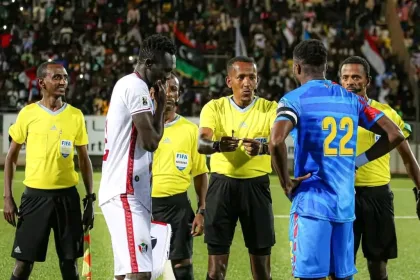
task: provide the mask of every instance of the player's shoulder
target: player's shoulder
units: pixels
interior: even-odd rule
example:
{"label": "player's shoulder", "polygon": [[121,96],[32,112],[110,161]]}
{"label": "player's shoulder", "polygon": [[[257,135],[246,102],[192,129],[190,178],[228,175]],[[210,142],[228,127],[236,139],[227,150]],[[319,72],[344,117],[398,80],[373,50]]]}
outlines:
{"label": "player's shoulder", "polygon": [[257,97],[256,104],[257,102],[258,107],[262,107],[264,111],[268,111],[276,110],[278,103],[275,101],[271,101],[261,97]]}
{"label": "player's shoulder", "polygon": [[68,110],[68,112],[73,116],[71,117],[82,118],[83,120],[84,116],[83,112],[79,109],[67,103],[66,104],[66,110]]}
{"label": "player's shoulder", "polygon": [[183,130],[180,131],[188,132],[194,134],[198,133],[198,125],[195,123],[182,116],[178,115],[179,117],[178,125],[182,127],[179,128]]}
{"label": "player's shoulder", "polygon": [[148,87],[146,83],[139,77],[134,73],[131,73],[120,78],[115,85],[114,89],[133,89],[137,90],[139,89],[148,91]]}
{"label": "player's shoulder", "polygon": [[401,119],[401,118],[395,110],[387,104],[381,103],[375,100],[371,99],[370,98],[370,102],[368,102],[369,105],[374,108],[382,112],[388,117],[394,121]]}
{"label": "player's shoulder", "polygon": [[229,104],[229,97],[219,97],[221,98],[213,99],[209,101],[204,105],[202,110],[217,110],[217,108],[221,108],[222,107],[225,105]]}
{"label": "player's shoulder", "polygon": [[36,102],[37,103],[32,103],[27,105],[22,108],[19,112],[20,115],[31,115],[37,112],[39,108],[40,105]]}

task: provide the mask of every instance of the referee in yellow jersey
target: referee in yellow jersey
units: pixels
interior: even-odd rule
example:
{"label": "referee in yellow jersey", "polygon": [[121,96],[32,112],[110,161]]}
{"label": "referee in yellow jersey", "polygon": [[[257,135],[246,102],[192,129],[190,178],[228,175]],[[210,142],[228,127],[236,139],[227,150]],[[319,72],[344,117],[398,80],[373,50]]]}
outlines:
{"label": "referee in yellow jersey", "polygon": [[211,154],[211,175],[206,200],[205,223],[205,241],[207,245],[209,257],[207,279],[224,279],[228,263],[230,249],[238,218],[241,224],[244,240],[250,256],[251,269],[254,279],[266,280],[271,278],[270,265],[271,248],[275,243],[274,219],[273,215],[269,176],[272,171],[271,166],[271,158],[268,154],[268,140],[270,136],[270,130],[276,116],[277,103],[255,96],[258,80],[256,64],[252,58],[239,56],[228,61],[226,83],[233,90],[233,95],[210,101],[202,109],[200,119],[199,142],[199,152],[203,154]]}
{"label": "referee in yellow jersey", "polygon": [[[356,205],[355,209],[356,219],[354,223],[355,245],[355,256],[361,242],[364,255],[367,261],[370,278],[374,280],[381,280],[388,279],[386,266],[389,259],[397,258],[397,240],[394,219],[393,193],[390,188],[390,153],[365,165],[357,170],[356,177]],[[339,74],[342,86],[351,91],[365,98],[372,107],[381,111],[400,127],[407,139],[412,130],[390,106],[368,98],[367,91],[371,81],[369,65],[365,59],[353,55],[342,62]],[[398,145],[397,149],[403,160],[408,174],[420,191],[420,171],[419,166],[410,148],[407,140]],[[379,136],[360,127],[358,127],[357,154],[361,154],[370,148],[377,141]],[[417,214],[420,209],[417,205]]]}
{"label": "referee in yellow jersey", "polygon": [[[92,167],[87,151],[88,138],[83,115],[81,111],[62,101],[68,82],[68,76],[64,67],[53,62],[47,62],[40,65],[37,71],[37,76],[41,90],[42,100],[25,107],[19,113],[15,124],[10,127],[9,134],[12,140],[5,163],[4,216],[9,223],[16,227],[16,233],[11,256],[17,260],[10,280],[25,280],[29,278],[34,262],[45,262],[50,232],[53,228],[62,279],[73,280],[79,279],[76,259],[83,256],[83,223],[86,230],[93,228],[93,204],[95,197],[92,187]],[[13,196],[12,185],[17,159],[23,143],[26,145],[26,157],[25,178],[23,182],[26,187],[21,198],[21,204],[18,211]],[[75,147],[77,151],[80,168],[85,186],[87,195],[84,201],[84,209],[83,220],[81,213],[80,197],[75,186],[78,184],[78,175],[75,169],[73,159]],[[16,224],[15,216],[19,217]]]}
{"label": "referee in yellow jersey", "polygon": [[[197,150],[198,142],[198,126],[181,116],[176,114],[176,109],[178,105],[179,91],[179,81],[173,73],[171,77],[167,82],[167,99],[165,113],[165,123],[163,136],[155,153],[153,164],[152,210],[154,220],[171,224],[172,232],[169,260],[170,258],[174,275],[177,280],[194,280],[192,263],[193,243],[192,237],[203,235],[205,200],[208,184],[206,160],[206,156],[199,154]],[[198,200],[198,206],[195,215],[190,203],[187,192],[191,182],[193,176],[194,185]]]}

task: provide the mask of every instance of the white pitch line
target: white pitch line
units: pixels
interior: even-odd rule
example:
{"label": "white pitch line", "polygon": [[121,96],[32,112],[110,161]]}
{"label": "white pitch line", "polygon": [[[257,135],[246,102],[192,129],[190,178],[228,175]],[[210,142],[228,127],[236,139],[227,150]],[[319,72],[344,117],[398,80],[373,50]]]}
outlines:
{"label": "white pitch line", "polygon": [[[418,217],[416,216],[395,216],[395,219],[418,219]],[[289,219],[290,217],[290,215],[274,215],[274,218],[283,219]],[[95,212],[95,215],[103,215],[103,213],[101,212]],[[0,209],[0,212],[3,212],[3,209]]]}

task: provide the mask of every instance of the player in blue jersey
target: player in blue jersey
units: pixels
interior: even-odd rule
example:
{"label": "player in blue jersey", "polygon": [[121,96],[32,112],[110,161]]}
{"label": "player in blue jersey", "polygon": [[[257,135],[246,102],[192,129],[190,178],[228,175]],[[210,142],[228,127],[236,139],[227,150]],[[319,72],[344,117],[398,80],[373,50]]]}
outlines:
{"label": "player in blue jersey", "polygon": [[[354,263],[353,221],[355,217],[354,210],[354,183],[355,167],[359,167],[386,154],[404,140],[401,130],[381,112],[369,106],[366,101],[325,78],[327,51],[319,40],[306,40],[297,45],[293,53],[293,73],[301,86],[283,97],[279,102],[276,119],[272,129],[270,148],[274,168],[279,176],[280,182],[286,194],[292,202],[289,233],[293,274],[295,278],[306,279],[323,279],[331,274],[333,279],[349,279],[357,272]],[[372,147],[363,154],[355,156],[358,125],[382,136]],[[285,140],[289,133],[293,136],[295,148],[295,179],[289,178]]]}

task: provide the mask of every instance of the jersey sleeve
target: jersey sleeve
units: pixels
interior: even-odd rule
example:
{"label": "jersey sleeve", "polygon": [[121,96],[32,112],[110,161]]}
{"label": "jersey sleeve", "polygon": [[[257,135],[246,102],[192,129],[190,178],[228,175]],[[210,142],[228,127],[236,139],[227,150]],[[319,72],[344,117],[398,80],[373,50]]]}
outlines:
{"label": "jersey sleeve", "polygon": [[19,112],[16,121],[9,129],[9,134],[13,141],[19,144],[22,144],[26,142],[26,140],[28,132],[28,126],[26,114],[26,110],[24,109]]}
{"label": "jersey sleeve", "polygon": [[275,121],[277,116],[277,109],[278,105],[277,102],[273,102],[275,101],[271,102],[270,107],[268,113],[269,111],[270,117],[270,125],[274,124]]}
{"label": "jersey sleeve", "polygon": [[77,146],[83,146],[88,144],[89,143],[85,120],[83,115],[80,111],[80,115],[78,119],[78,132],[76,136],[74,145]]}
{"label": "jersey sleeve", "polygon": [[394,123],[400,128],[404,135],[405,139],[406,139],[410,136],[412,132],[411,127],[409,124],[405,123],[395,110],[391,109],[391,118]]}
{"label": "jersey sleeve", "polygon": [[299,117],[301,112],[300,107],[300,106],[297,101],[292,98],[291,96],[289,97],[286,95],[279,101],[276,112],[276,117],[274,122],[277,122],[283,120],[288,120],[292,122],[294,127],[295,126],[299,123]]}
{"label": "jersey sleeve", "polygon": [[193,177],[197,176],[204,173],[208,173],[209,170],[208,170],[206,162],[206,155],[198,153],[198,148],[197,150],[198,144],[198,128],[194,128],[193,141],[192,149],[191,153],[192,157],[192,166],[191,173]]}
{"label": "jersey sleeve", "polygon": [[145,112],[152,112],[153,114],[153,103],[149,92],[146,87],[142,88],[144,87],[138,88],[128,87],[127,89],[126,87],[124,94],[122,95],[123,101],[127,107],[131,115],[132,115]]}
{"label": "jersey sleeve", "polygon": [[384,115],[384,113],[368,105],[368,104],[365,99],[359,96],[357,96],[357,100],[359,108],[359,120],[358,125],[368,130],[376,123],[376,121]]}
{"label": "jersey sleeve", "polygon": [[214,133],[216,126],[216,116],[215,105],[214,101],[209,101],[202,109],[200,115],[200,128],[206,127],[212,129]]}

